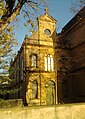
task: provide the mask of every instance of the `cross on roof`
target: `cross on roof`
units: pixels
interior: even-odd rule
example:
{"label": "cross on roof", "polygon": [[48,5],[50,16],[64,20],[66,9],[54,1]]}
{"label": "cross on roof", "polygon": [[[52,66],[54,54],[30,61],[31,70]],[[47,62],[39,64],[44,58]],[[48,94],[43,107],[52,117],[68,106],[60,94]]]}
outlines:
{"label": "cross on roof", "polygon": [[48,10],[49,12],[48,8],[43,9],[45,10],[45,14],[48,14]]}

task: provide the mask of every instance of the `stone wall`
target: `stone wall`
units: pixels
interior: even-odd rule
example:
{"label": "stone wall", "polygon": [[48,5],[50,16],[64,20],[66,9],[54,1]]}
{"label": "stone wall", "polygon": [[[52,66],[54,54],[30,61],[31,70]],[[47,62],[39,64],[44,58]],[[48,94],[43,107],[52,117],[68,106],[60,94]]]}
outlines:
{"label": "stone wall", "polygon": [[0,119],[85,119],[85,103],[81,103],[77,104],[67,104],[63,105],[65,104],[60,105],[50,106],[45,106],[29,107],[16,108],[4,109],[0,109]]}

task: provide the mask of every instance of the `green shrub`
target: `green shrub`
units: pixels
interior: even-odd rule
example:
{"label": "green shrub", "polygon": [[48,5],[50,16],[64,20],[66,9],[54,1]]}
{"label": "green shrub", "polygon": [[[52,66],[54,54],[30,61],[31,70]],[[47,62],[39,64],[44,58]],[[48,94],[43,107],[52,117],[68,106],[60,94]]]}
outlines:
{"label": "green shrub", "polygon": [[0,99],[0,108],[5,108],[18,107],[16,106],[21,107],[22,105],[22,100],[21,99],[17,99],[7,100]]}

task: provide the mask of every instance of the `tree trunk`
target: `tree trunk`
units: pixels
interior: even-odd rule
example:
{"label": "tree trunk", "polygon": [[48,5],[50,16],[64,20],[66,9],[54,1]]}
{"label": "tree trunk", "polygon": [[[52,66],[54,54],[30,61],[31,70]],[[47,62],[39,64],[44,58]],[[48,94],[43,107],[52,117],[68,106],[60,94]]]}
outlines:
{"label": "tree trunk", "polygon": [[0,25],[0,33],[13,21],[20,12],[21,9],[23,5],[22,2],[18,2],[18,3],[15,9],[14,9],[12,14],[10,14],[12,15],[8,17],[7,15],[7,18],[4,22],[4,17],[2,20],[1,18]]}

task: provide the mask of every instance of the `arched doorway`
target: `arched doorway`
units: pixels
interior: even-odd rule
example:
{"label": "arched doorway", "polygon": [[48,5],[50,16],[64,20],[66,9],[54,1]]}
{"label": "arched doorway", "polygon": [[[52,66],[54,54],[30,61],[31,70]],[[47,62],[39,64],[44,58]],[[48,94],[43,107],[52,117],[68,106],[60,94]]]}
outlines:
{"label": "arched doorway", "polygon": [[51,105],[55,104],[55,82],[54,82],[51,80],[47,82],[46,85],[46,105]]}

